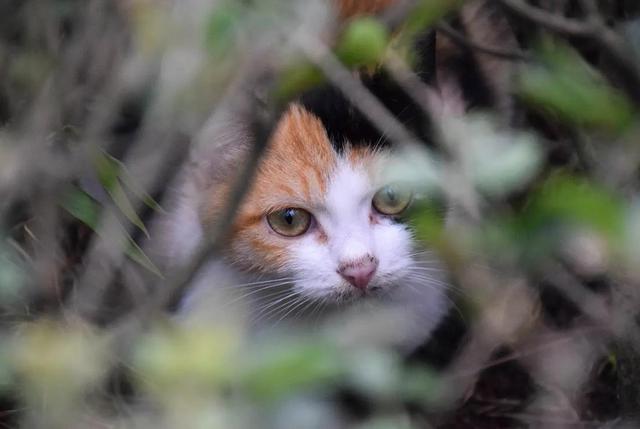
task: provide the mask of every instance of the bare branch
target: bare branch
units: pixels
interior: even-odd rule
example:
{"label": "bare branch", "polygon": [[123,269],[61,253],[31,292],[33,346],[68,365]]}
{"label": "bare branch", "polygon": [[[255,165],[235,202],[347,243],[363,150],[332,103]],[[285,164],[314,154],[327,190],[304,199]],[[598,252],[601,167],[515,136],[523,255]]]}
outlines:
{"label": "bare branch", "polygon": [[525,52],[503,49],[497,47],[485,45],[471,40],[469,39],[449,25],[443,22],[437,25],[436,28],[439,32],[458,44],[466,48],[485,54],[508,60],[517,61],[530,61],[531,57]]}
{"label": "bare branch", "polygon": [[640,106],[640,68],[633,56],[629,54],[630,50],[623,39],[613,30],[608,27],[599,19],[590,19],[586,21],[578,21],[551,14],[537,7],[531,6],[520,0],[495,0],[520,17],[560,35],[586,38],[595,42],[603,53],[610,59],[612,68],[618,75],[619,84],[623,86],[629,96],[635,104]]}
{"label": "bare branch", "polygon": [[387,109],[376,97],[372,95],[362,83],[345,67],[339,61],[323,43],[301,33],[297,39],[300,47],[309,58],[313,62],[319,67],[331,83],[341,90],[344,94],[365,116],[378,129],[400,147],[416,144],[419,140],[408,131]]}
{"label": "bare branch", "polygon": [[557,15],[549,13],[537,7],[532,6],[519,0],[496,0],[514,13],[547,29],[560,34],[572,36],[587,37],[592,37],[595,29],[594,26],[588,23],[567,18]]}

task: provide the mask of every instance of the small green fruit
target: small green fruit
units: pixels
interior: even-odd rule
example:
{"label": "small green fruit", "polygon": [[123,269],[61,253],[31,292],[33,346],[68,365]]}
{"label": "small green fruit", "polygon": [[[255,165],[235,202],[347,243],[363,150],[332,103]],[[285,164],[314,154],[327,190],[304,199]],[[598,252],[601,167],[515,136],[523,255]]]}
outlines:
{"label": "small green fruit", "polygon": [[380,62],[384,55],[389,41],[389,35],[387,29],[376,19],[369,17],[355,20],[351,22],[344,32],[336,51],[340,59],[348,66],[370,66],[375,65]]}

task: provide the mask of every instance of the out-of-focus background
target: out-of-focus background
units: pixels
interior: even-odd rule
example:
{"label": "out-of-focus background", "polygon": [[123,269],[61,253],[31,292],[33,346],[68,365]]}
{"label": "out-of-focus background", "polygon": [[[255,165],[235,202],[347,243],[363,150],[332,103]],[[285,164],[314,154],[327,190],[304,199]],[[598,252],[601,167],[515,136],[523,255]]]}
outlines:
{"label": "out-of-focus background", "polygon": [[[32,428],[367,428],[640,427],[640,77],[640,5],[634,0],[427,0],[372,2],[361,11],[336,11],[331,1],[237,0],[3,0],[0,11],[0,426]],[[372,112],[351,70],[384,70],[422,110],[430,132],[427,141],[386,125],[395,117],[384,110],[374,114],[399,151],[399,171],[429,198],[414,209],[410,221],[417,237],[438,254],[448,272],[452,310],[428,342],[407,356],[385,345],[383,329],[327,324],[316,336],[283,327],[256,341],[238,323],[179,323],[167,309],[188,283],[197,261],[178,273],[164,273],[144,246],[154,236],[153,219],[163,214],[164,194],[195,146],[206,145],[211,118],[240,96],[254,104],[259,138],[253,154],[258,161],[279,110],[303,91],[328,83],[338,88],[366,114]],[[215,238],[205,251],[219,252]],[[249,174],[250,166],[239,166],[239,174]],[[447,94],[464,101],[448,103]],[[223,237],[225,224],[212,237]]]}

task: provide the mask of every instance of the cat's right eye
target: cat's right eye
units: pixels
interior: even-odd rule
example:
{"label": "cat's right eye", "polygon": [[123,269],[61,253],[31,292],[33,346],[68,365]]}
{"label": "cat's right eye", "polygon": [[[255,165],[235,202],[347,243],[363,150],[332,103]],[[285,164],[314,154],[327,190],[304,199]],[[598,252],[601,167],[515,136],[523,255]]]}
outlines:
{"label": "cat's right eye", "polygon": [[409,206],[412,196],[411,192],[396,185],[387,185],[380,189],[373,197],[372,204],[377,211],[385,215],[398,215],[404,211]]}
{"label": "cat's right eye", "polygon": [[311,223],[312,218],[310,213],[305,210],[297,208],[286,208],[272,212],[267,215],[267,221],[272,230],[281,235],[288,237],[295,237],[304,234],[308,229]]}

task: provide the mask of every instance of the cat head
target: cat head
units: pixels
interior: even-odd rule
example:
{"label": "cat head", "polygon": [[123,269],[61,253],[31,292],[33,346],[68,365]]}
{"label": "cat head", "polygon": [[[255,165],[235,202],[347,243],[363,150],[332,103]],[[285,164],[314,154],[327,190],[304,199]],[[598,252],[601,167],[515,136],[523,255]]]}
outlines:
{"label": "cat head", "polygon": [[[396,286],[410,274],[415,247],[410,229],[398,219],[411,203],[411,192],[400,184],[384,182],[384,167],[390,152],[381,144],[366,145],[341,141],[339,145],[332,141],[322,120],[300,104],[292,104],[280,119],[267,152],[260,164],[253,183],[235,219],[227,257],[233,264],[245,270],[281,277],[291,277],[296,290],[307,296],[342,301],[383,292]],[[202,217],[213,221],[220,212],[225,187],[218,184],[202,206]]]}
{"label": "cat head", "polygon": [[[395,183],[388,183],[383,173],[391,151],[383,133],[371,123],[334,87],[322,87],[305,94],[283,114],[249,191],[234,220],[228,255],[231,263],[248,271],[291,279],[295,288],[303,295],[337,301],[385,292],[421,278],[421,283],[429,282],[422,252],[417,247],[409,227],[399,219],[411,202],[411,192]],[[473,55],[430,33],[419,39],[417,63],[420,78],[433,89],[443,111],[452,110],[461,114],[470,107],[508,106],[503,83],[508,80],[509,72],[503,62]],[[382,71],[369,75],[360,75],[361,81],[403,125],[422,141],[429,142],[432,134],[432,125],[422,109],[404,89]],[[236,161],[218,163],[208,170],[215,183],[200,194],[205,196],[200,208],[200,216],[204,225],[214,223],[231,189],[227,179],[234,177],[240,162]],[[493,16],[488,4],[481,4],[461,11],[463,20],[468,29],[481,28],[480,35],[496,33],[487,18]],[[251,138],[231,136],[228,148],[216,149],[219,159],[231,158],[240,146],[236,141]]]}

